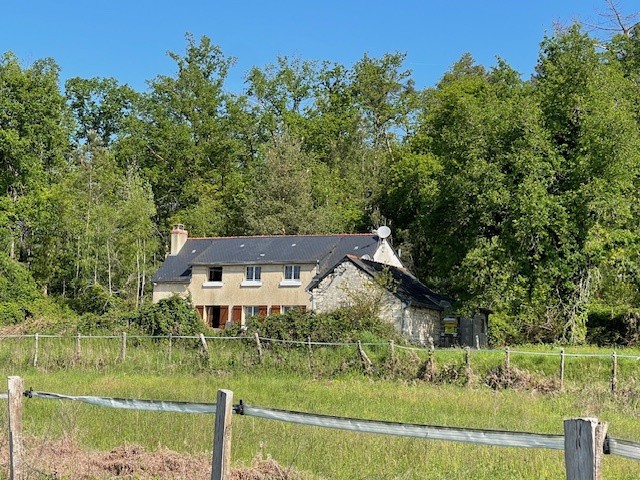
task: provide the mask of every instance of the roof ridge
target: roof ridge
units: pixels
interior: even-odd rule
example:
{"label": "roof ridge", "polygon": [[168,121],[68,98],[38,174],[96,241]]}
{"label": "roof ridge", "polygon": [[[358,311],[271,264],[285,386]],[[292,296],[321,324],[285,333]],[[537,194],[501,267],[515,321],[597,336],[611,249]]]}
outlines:
{"label": "roof ridge", "polygon": [[301,234],[279,235],[243,235],[225,236],[203,237],[188,237],[189,240],[207,240],[230,239],[264,238],[281,238],[304,237],[345,237],[368,236],[377,236],[377,233],[347,233],[345,234]]}

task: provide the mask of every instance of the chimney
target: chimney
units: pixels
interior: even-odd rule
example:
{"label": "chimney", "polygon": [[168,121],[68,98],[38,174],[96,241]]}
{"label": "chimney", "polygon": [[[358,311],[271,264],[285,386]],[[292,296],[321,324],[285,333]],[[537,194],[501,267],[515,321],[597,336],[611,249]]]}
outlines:
{"label": "chimney", "polygon": [[184,229],[184,225],[180,224],[175,224],[171,232],[171,242],[170,255],[173,256],[178,254],[186,242],[188,237],[188,232]]}

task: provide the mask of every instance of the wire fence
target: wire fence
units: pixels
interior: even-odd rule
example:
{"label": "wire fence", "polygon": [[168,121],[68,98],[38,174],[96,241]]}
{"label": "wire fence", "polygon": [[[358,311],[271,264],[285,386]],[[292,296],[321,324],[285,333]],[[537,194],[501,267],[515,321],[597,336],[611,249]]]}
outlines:
{"label": "wire fence", "polygon": [[[356,418],[352,418],[248,405],[241,400],[225,413],[223,404],[159,400],[153,400],[75,395],[31,390],[12,392],[12,381],[19,377],[9,377],[9,393],[0,393],[0,398],[9,400],[10,424],[16,422],[21,425],[22,411],[22,398],[48,400],[63,402],[69,401],[85,403],[96,407],[117,409],[194,414],[216,414],[216,426],[221,415],[232,414],[315,427],[335,429],[363,433],[415,438],[432,441],[462,442],[485,446],[510,447],[561,450],[574,450],[574,444],[582,443],[573,438],[569,439],[570,431],[567,427],[567,422],[582,421],[590,421],[598,426],[603,425],[594,419],[578,419],[565,421],[565,435],[497,430],[477,429],[393,422]],[[595,446],[595,453],[613,455],[640,462],[640,443],[632,441],[603,436],[602,443]],[[12,447],[14,441],[23,442],[21,438],[11,438],[16,436],[16,431],[10,429],[10,440]],[[20,404],[17,412],[12,412],[11,404]],[[572,454],[564,453],[567,460]],[[568,478],[587,478],[570,476],[568,472]],[[214,471],[216,460],[214,452]]]}
{"label": "wire fence", "polygon": [[497,374],[500,388],[512,386],[513,375],[518,369],[530,372],[554,384],[545,390],[564,389],[567,381],[577,385],[596,380],[614,393],[623,389],[640,391],[640,354],[613,351],[608,353],[557,351],[529,351],[517,349],[464,349],[456,348],[436,349],[411,345],[399,345],[392,342],[326,342],[254,336],[170,335],[165,336],[127,335],[54,335],[37,334],[0,336],[0,360],[9,370],[29,366],[47,369],[84,367],[99,369],[129,367],[141,371],[156,371],[160,368],[189,371],[215,368],[225,370],[268,368],[288,369],[294,372],[329,376],[348,370],[359,370],[368,375],[436,381],[444,383],[494,383]]}

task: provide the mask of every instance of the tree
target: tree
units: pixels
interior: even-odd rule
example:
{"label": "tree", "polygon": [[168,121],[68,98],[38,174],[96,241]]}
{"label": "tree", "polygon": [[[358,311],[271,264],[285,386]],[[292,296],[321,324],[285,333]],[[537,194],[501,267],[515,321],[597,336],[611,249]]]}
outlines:
{"label": "tree", "polygon": [[29,68],[23,68],[14,54],[5,52],[0,61],[0,191],[10,199],[10,203],[3,202],[4,215],[8,220],[9,253],[12,258],[19,257],[27,261],[34,244],[33,230],[26,226],[34,223],[25,217],[26,212],[21,211],[21,206],[32,204],[32,200],[20,202],[23,197],[39,194],[38,190],[52,183],[64,168],[65,155],[68,151],[69,123],[63,98],[58,88],[58,67],[52,59],[37,60]]}
{"label": "tree", "polygon": [[91,132],[97,134],[106,145],[110,144],[120,132],[125,118],[130,115],[137,96],[136,92],[126,85],[120,85],[115,78],[100,78],[84,79],[75,77],[66,81],[65,86],[67,101],[75,120],[76,126],[75,137],[76,141],[87,141]]}
{"label": "tree", "polygon": [[197,232],[201,234],[223,234],[232,232],[238,227],[232,223],[241,219],[227,212],[238,212],[236,201],[241,201],[244,184],[243,169],[253,161],[247,137],[251,136],[249,121],[242,109],[243,99],[237,99],[225,93],[223,85],[233,60],[224,56],[219,48],[204,36],[197,43],[191,35],[187,35],[187,48],[184,57],[174,53],[169,54],[178,67],[176,77],[160,76],[150,82],[151,91],[137,102],[135,114],[128,117],[124,125],[125,135],[117,141],[116,155],[121,165],[132,164],[138,166],[142,174],[151,184],[158,208],[159,225],[188,216],[199,204],[222,201],[218,215],[222,220],[219,229]]}
{"label": "tree", "polygon": [[301,144],[295,137],[286,134],[281,137],[277,137],[265,147],[263,165],[257,170],[254,189],[247,215],[252,232],[256,234],[297,234],[318,233],[316,229],[312,192],[312,172],[314,160],[302,151]]}

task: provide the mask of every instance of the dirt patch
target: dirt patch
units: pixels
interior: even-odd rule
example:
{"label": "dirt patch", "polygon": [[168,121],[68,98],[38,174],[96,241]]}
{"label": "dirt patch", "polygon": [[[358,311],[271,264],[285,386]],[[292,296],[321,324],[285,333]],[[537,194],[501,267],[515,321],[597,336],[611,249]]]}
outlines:
{"label": "dirt patch", "polygon": [[[160,448],[155,451],[147,451],[144,447],[134,444],[124,444],[108,452],[82,450],[72,439],[46,440],[30,437],[25,440],[27,447],[25,465],[26,478],[78,480],[105,479],[157,480],[166,479],[176,480],[209,479],[211,474],[211,455],[191,455]],[[251,467],[232,469],[231,476],[232,480],[298,480],[301,476],[290,469],[284,469],[273,459],[256,456]],[[0,458],[5,471],[9,461],[6,443],[0,451]]]}
{"label": "dirt patch", "polygon": [[560,390],[560,382],[555,378],[542,378],[529,372],[512,367],[499,366],[489,371],[485,379],[486,385],[495,390],[507,389],[526,390],[536,390],[545,393],[552,393]]}

